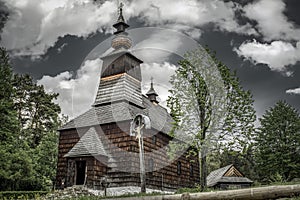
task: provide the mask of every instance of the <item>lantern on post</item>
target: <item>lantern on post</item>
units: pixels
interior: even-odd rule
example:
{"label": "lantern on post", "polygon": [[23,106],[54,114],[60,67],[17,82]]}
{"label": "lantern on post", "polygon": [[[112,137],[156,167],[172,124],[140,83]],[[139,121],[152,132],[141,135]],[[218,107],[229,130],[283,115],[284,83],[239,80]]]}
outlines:
{"label": "lantern on post", "polygon": [[137,114],[133,119],[130,125],[130,136],[136,136],[136,139],[138,139],[139,150],[140,166],[140,170],[141,188],[141,192],[144,193],[146,192],[146,180],[145,169],[144,154],[143,135],[143,129],[150,129],[151,127],[150,119],[148,116],[141,114]]}

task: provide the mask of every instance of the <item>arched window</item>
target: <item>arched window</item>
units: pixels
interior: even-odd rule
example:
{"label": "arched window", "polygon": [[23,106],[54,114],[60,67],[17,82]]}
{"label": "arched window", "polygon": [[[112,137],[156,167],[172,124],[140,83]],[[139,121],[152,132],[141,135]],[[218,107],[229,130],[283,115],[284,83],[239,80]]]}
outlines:
{"label": "arched window", "polygon": [[177,174],[180,175],[181,175],[181,162],[179,160],[177,163]]}

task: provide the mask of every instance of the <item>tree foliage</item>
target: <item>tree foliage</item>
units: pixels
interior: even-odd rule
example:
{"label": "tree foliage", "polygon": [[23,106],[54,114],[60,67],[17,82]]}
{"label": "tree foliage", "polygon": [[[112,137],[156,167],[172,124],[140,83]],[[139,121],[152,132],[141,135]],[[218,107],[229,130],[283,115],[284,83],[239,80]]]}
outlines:
{"label": "tree foliage", "polygon": [[42,86],[37,85],[30,76],[13,74],[9,61],[9,58],[4,48],[0,48],[0,112],[1,110],[0,121],[1,125],[0,132],[0,151],[1,155],[0,160],[0,186],[1,190],[34,190],[45,189],[54,177],[56,165],[57,149],[57,129],[60,124],[59,114],[60,110],[59,106],[52,102],[58,94],[47,94]]}
{"label": "tree foliage", "polygon": [[174,120],[174,125],[170,134],[181,139],[170,144],[171,149],[169,155],[181,149],[187,145],[192,147],[190,153],[199,155],[200,169],[200,183],[202,187],[206,187],[206,178],[207,172],[206,155],[211,151],[219,151],[221,148],[226,149],[237,150],[247,153],[250,145],[252,135],[254,131],[255,112],[253,108],[253,102],[251,93],[243,89],[235,73],[232,73],[229,68],[216,59],[216,56],[207,49],[199,49],[193,52],[189,52],[179,64],[174,76],[171,79],[172,88],[167,102]]}
{"label": "tree foliage", "polygon": [[23,75],[15,74],[13,84],[15,91],[13,99],[14,99],[14,107],[17,112],[19,121],[22,129],[22,135],[29,145],[30,147],[35,148],[39,145],[44,136],[46,136],[49,132],[56,129],[59,122],[58,114],[60,111],[60,107],[52,101],[57,98],[58,94],[49,94],[45,92],[44,87],[33,82],[32,78],[28,74]]}
{"label": "tree foliage", "polygon": [[275,106],[266,111],[264,115],[259,119],[261,124],[258,130],[257,135],[255,138],[255,153],[256,169],[261,182],[286,181],[290,181],[294,178],[300,177],[300,116],[296,109],[295,109],[284,101],[279,101]]}

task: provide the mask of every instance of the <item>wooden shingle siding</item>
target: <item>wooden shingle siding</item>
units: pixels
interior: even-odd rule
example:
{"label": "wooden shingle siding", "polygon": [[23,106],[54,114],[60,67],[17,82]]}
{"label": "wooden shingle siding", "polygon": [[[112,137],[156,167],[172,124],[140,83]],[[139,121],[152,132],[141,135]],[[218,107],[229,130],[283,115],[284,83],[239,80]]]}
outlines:
{"label": "wooden shingle siding", "polygon": [[[134,136],[130,136],[126,133],[129,129],[130,120],[126,122],[112,123],[94,127],[96,130],[103,129],[106,138],[101,138],[101,133],[98,138],[103,139],[103,144],[107,148],[110,155],[119,169],[122,168],[122,171],[113,169],[113,164],[108,161],[105,166],[103,160],[91,157],[73,158],[68,158],[76,160],[80,159],[87,161],[87,177],[86,184],[95,187],[100,187],[100,183],[101,177],[105,176],[109,177],[111,187],[116,186],[139,186],[140,180],[139,173],[139,158],[138,154],[139,150],[137,141]],[[181,187],[194,186],[199,180],[198,160],[195,157],[193,177],[190,177],[190,159],[186,158],[186,154],[182,155],[179,159],[181,163],[181,174],[177,175],[177,161],[173,161],[170,165],[167,165],[170,161],[165,147],[170,139],[170,137],[163,133],[157,132],[154,130],[145,131],[144,146],[145,144],[145,156],[146,170],[147,168],[147,160],[151,158],[153,161],[154,172],[147,172],[147,187],[155,189],[175,189]],[[71,130],[62,131],[60,135],[59,154],[57,180],[57,187],[60,183],[59,180],[66,179],[67,173],[67,159],[63,157],[66,154],[71,150],[80,139],[75,128]],[[156,144],[153,144],[152,139],[152,135],[156,132]],[[110,144],[107,143],[108,140]]]}

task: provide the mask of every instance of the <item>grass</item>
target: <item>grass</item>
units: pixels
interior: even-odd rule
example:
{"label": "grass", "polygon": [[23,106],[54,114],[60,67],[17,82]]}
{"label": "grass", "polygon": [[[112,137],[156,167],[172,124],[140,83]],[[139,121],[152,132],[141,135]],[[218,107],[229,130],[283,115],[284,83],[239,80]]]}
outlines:
{"label": "grass", "polygon": [[[155,193],[140,193],[130,194],[126,194],[119,196],[110,196],[106,197],[94,196],[83,196],[75,198],[68,198],[65,200],[96,200],[114,198],[138,197],[147,196],[154,196],[161,195],[161,193]],[[198,186],[194,188],[181,188],[177,190],[175,194],[190,193],[196,193],[201,192],[200,187]],[[255,183],[254,187],[261,187],[270,186],[283,185],[300,184],[300,182],[296,181],[298,182],[284,182],[286,183],[280,182],[274,182],[268,185],[256,184]],[[300,196],[296,197],[290,198],[282,198],[282,200],[300,200]],[[211,189],[206,189],[204,192],[218,191],[219,190]],[[0,199],[13,199],[17,199],[15,198],[7,198],[3,198],[5,196],[2,194],[3,195],[2,198],[0,194]],[[29,199],[27,198],[17,198],[19,199]]]}

